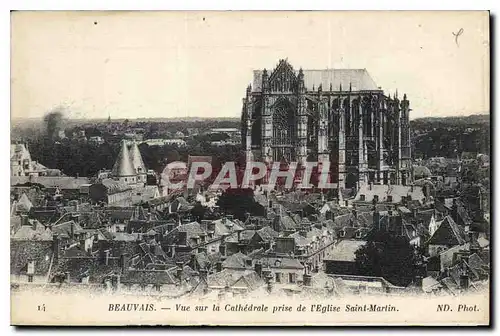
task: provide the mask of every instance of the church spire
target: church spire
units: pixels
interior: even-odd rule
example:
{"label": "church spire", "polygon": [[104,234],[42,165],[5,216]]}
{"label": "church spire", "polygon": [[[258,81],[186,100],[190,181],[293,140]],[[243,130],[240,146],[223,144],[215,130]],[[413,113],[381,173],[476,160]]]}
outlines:
{"label": "church spire", "polygon": [[128,149],[126,140],[122,140],[121,148],[116,161],[113,167],[112,172],[112,176],[118,177],[122,177],[135,176],[135,171],[132,162],[130,158],[130,154]]}

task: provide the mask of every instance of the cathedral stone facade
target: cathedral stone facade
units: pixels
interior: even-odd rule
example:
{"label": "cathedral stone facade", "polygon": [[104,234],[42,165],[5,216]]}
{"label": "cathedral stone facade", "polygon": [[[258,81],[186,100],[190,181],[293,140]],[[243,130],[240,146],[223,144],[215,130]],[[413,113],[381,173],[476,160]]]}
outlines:
{"label": "cathedral stone facade", "polygon": [[279,161],[303,163],[307,161],[318,162],[330,161],[330,171],[333,181],[338,183],[339,188],[351,188],[370,183],[387,184],[409,184],[412,179],[409,116],[410,107],[406,95],[400,100],[397,93],[391,98],[378,87],[365,69],[296,70],[285,60],[280,60],[274,71],[260,70],[254,71],[253,85],[249,85],[243,100],[242,121],[242,136],[247,160],[263,161],[269,163]]}

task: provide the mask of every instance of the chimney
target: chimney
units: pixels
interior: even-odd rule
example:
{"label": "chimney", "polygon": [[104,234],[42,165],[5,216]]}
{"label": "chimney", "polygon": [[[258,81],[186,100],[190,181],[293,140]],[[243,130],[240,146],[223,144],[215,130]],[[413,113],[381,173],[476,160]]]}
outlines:
{"label": "chimney", "polygon": [[222,261],[218,261],[216,264],[216,272],[221,272],[222,270]]}
{"label": "chimney", "polygon": [[414,219],[416,219],[418,215],[418,210],[416,207],[412,209],[412,214]]}
{"label": "chimney", "polygon": [[358,216],[358,214],[357,209],[355,204],[353,204],[352,209],[352,214],[356,219]]}
{"label": "chimney", "polygon": [[56,262],[58,261],[60,246],[60,242],[59,237],[57,233],[55,233],[53,234],[52,247],[54,258],[54,262]]}
{"label": "chimney", "polygon": [[416,287],[417,287],[421,289],[423,285],[423,279],[421,275],[417,275],[415,278],[415,283]]}
{"label": "chimney", "polygon": [[469,277],[466,271],[463,271],[460,275],[460,288],[463,290],[467,290],[469,287]]}
{"label": "chimney", "polygon": [[[31,222],[31,226],[33,230],[36,230],[37,228],[37,220],[33,219]],[[29,224],[29,219],[28,222]]]}
{"label": "chimney", "polygon": [[21,224],[22,226],[26,226],[30,225],[29,220],[27,215],[23,214],[21,216]]}
{"label": "chimney", "polygon": [[307,230],[304,228],[302,228],[299,230],[299,234],[304,237],[307,238]]}
{"label": "chimney", "polygon": [[70,223],[70,235],[72,239],[75,237],[75,227],[74,229],[75,223]]}
{"label": "chimney", "polygon": [[225,257],[226,255],[226,247],[225,243],[221,242],[221,244],[219,246],[219,251],[221,255]]}
{"label": "chimney", "polygon": [[122,274],[124,274],[126,272],[128,265],[128,259],[127,254],[123,253],[120,256],[120,266]]}
{"label": "chimney", "polygon": [[176,263],[176,268],[177,266],[176,272],[176,276],[178,279],[182,279],[183,267],[183,263],[179,261],[177,262]]}
{"label": "chimney", "polygon": [[205,231],[209,231],[209,224],[212,222],[209,220],[201,220],[200,224],[201,228]]}
{"label": "chimney", "polygon": [[262,263],[260,261],[256,261],[255,266],[254,264],[254,269],[256,273],[257,273],[259,277],[262,277]]}
{"label": "chimney", "polygon": [[208,274],[208,270],[205,268],[201,269],[200,268],[199,275],[200,273],[200,278],[206,281],[207,279]]}
{"label": "chimney", "polygon": [[197,270],[197,266],[196,255],[197,254],[191,253],[190,258],[190,265],[195,272]]}
{"label": "chimney", "polygon": [[372,190],[373,188],[373,182],[370,182],[369,185],[369,190]]}
{"label": "chimney", "polygon": [[271,272],[268,272],[265,277],[265,280],[267,284],[267,289],[268,293],[271,293],[273,291],[273,287],[272,282],[273,276]]}
{"label": "chimney", "polygon": [[226,224],[226,219],[224,216],[221,220],[222,225],[223,224]]}
{"label": "chimney", "polygon": [[66,283],[70,283],[70,272],[65,272],[65,279]]}
{"label": "chimney", "polygon": [[106,250],[105,252],[104,250],[104,263],[106,266],[109,265],[110,250]]}
{"label": "chimney", "polygon": [[87,252],[86,245],[86,239],[82,238],[79,241],[79,245],[80,249],[84,252]]}
{"label": "chimney", "polygon": [[307,273],[306,272],[303,276],[303,285],[306,286],[311,286],[312,282],[312,278],[311,274]]}

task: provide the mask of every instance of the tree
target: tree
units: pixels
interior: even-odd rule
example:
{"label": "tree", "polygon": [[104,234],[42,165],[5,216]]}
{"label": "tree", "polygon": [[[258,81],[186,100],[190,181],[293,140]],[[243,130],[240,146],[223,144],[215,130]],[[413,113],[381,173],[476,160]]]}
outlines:
{"label": "tree", "polygon": [[407,286],[413,279],[416,274],[416,270],[414,266],[417,261],[418,253],[410,243],[407,238],[384,231],[385,232],[376,232],[370,237],[366,244],[356,251],[356,265],[361,275],[374,276],[382,277],[395,285],[402,286]]}
{"label": "tree", "polygon": [[231,213],[237,218],[241,220],[246,220],[246,213],[249,212],[253,215],[262,215],[262,206],[254,201],[253,189],[227,189],[219,198],[217,204],[220,208],[220,209],[226,213]]}

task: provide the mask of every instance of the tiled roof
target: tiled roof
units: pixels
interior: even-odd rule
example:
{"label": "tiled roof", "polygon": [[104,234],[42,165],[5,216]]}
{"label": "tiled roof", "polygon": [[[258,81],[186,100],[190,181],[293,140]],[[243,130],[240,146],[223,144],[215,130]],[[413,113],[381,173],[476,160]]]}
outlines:
{"label": "tiled roof", "polygon": [[20,176],[16,177],[11,177],[11,186],[19,185],[23,185],[28,183],[33,184],[40,184],[47,188],[58,188],[62,190],[74,190],[79,189],[81,185],[89,183],[89,179],[84,177],[80,177],[78,178],[74,177],[62,176],[53,177],[45,176]]}
{"label": "tiled roof", "polygon": [[119,274],[121,271],[118,258],[110,258],[107,266],[98,258],[86,256],[88,257],[66,258],[60,258],[58,264],[54,265],[51,274],[54,275],[60,272],[70,272],[70,282],[80,282],[82,278],[89,276],[89,282],[94,283],[101,284],[106,277],[113,274]]}
{"label": "tiled roof", "polygon": [[[308,90],[316,89],[321,85],[324,90],[328,90],[331,83],[334,90],[338,91],[341,85],[344,91],[349,90],[349,86],[351,85],[353,91],[366,90],[380,90],[368,73],[366,69],[324,69],[322,70],[303,70],[305,88]],[[262,70],[254,70],[253,87],[253,92],[261,92],[262,86]],[[295,70],[295,75],[297,75],[299,71]],[[268,71],[270,77],[272,72]]]}
{"label": "tiled roof", "polygon": [[330,252],[324,259],[338,261],[345,261],[354,262],[356,257],[355,252],[360,248],[366,244],[366,241],[358,240],[341,240]]}
{"label": "tiled roof", "polygon": [[[357,202],[361,201],[361,195],[364,195],[364,202],[372,202],[375,195],[379,196],[378,197],[378,202],[401,203],[403,197],[411,196],[412,200],[417,200],[423,202],[425,198],[422,187],[416,186],[389,185],[362,185],[359,190],[355,197],[354,201]],[[392,200],[388,200],[388,196],[392,196]]]}
{"label": "tiled roof", "polygon": [[108,178],[109,179],[104,179],[100,181],[101,184],[106,187],[108,195],[109,194],[110,195],[122,192],[133,189],[128,185],[126,184],[116,180]]}
{"label": "tiled roof", "polygon": [[176,282],[168,271],[158,270],[128,270],[121,278],[121,283],[132,284],[176,284]]}
{"label": "tiled roof", "polygon": [[33,229],[32,225],[28,225],[20,226],[18,230],[14,234],[11,238],[12,240],[27,241],[52,241],[52,234],[50,229],[46,229],[43,225],[38,222],[34,225],[37,227]]}
{"label": "tiled roof", "polygon": [[196,246],[196,238],[206,233],[198,222],[193,222],[184,224],[177,226],[173,231],[169,232],[165,238],[167,244],[184,245],[190,246],[192,247]]}
{"label": "tiled roof", "polygon": [[227,257],[222,263],[222,267],[224,268],[237,269],[243,269],[247,268],[245,261],[248,257],[240,252],[239,252]]}
{"label": "tiled roof", "polygon": [[263,267],[275,268],[280,269],[300,269],[300,270],[304,269],[304,265],[301,264],[300,261],[294,258],[282,257],[284,258],[278,257],[264,257],[260,259],[262,263]]}
{"label": "tiled roof", "polygon": [[18,201],[17,202],[17,211],[28,212],[29,212],[31,208],[33,205],[31,201],[29,200],[28,196],[24,193],[22,193],[22,194]]}
{"label": "tiled roof", "polygon": [[72,238],[72,229],[74,234],[77,234],[83,231],[82,227],[77,223],[73,222],[75,221],[70,220],[70,221],[65,222],[55,225],[51,227],[53,234],[57,234],[62,238]]}
{"label": "tiled roof", "polygon": [[27,267],[30,260],[34,261],[34,275],[44,275],[48,273],[53,255],[52,243],[47,241],[12,241],[10,248],[10,270],[11,274],[26,274],[28,270]]}
{"label": "tiled roof", "polygon": [[462,228],[457,225],[453,219],[449,215],[443,219],[443,220],[437,229],[431,237],[428,242],[429,244],[438,245],[460,245],[465,243],[465,238],[464,233]]}
{"label": "tiled roof", "polygon": [[270,241],[277,237],[278,237],[279,234],[270,227],[268,226],[264,226],[264,227],[256,231],[255,233],[259,235],[263,241]]}
{"label": "tiled roof", "polygon": [[431,276],[429,276],[422,279],[422,288],[424,292],[430,292],[434,290],[440,289],[442,286],[436,279]]}

